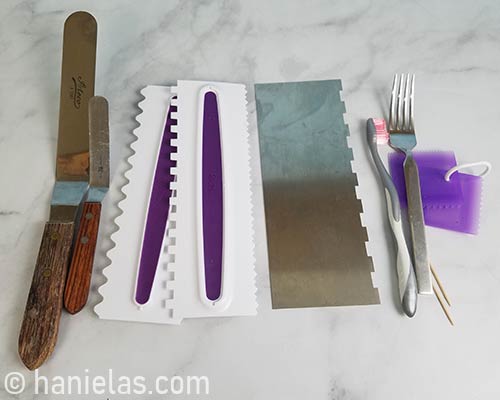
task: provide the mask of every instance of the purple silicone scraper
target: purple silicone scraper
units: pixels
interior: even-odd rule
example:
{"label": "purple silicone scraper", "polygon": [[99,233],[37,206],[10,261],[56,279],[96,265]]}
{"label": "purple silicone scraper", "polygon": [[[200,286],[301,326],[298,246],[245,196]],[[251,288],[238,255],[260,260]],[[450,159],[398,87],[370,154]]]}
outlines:
{"label": "purple silicone scraper", "polygon": [[[414,157],[419,169],[422,199],[425,223],[426,225],[464,233],[477,234],[479,229],[479,220],[480,216],[482,181],[481,177],[458,172],[452,175],[450,181],[446,181],[444,177],[446,172],[457,165],[454,153],[449,151],[432,151],[430,152],[414,152]],[[399,153],[390,153],[389,158],[389,168],[400,198],[402,206],[406,207],[406,195],[403,168],[403,155]]]}
{"label": "purple silicone scraper", "polygon": [[176,106],[171,105],[168,111],[163,135],[158,155],[154,177],[152,185],[146,222],[143,239],[139,268],[137,279],[135,298],[136,302],[140,305],[144,305],[149,301],[161,251],[166,231],[167,222],[169,213],[171,192],[170,185],[174,178],[169,169],[176,166],[176,162],[171,159],[171,154],[177,150],[171,144],[171,139],[176,138],[176,134],[171,131],[172,122],[171,113],[176,111]]}
{"label": "purple silicone scraper", "polygon": [[221,299],[223,290],[222,280],[223,272],[223,182],[221,135],[219,116],[218,96],[216,92],[209,89],[203,94],[203,106],[201,162],[201,197],[203,262],[204,288],[206,297],[213,306]]}

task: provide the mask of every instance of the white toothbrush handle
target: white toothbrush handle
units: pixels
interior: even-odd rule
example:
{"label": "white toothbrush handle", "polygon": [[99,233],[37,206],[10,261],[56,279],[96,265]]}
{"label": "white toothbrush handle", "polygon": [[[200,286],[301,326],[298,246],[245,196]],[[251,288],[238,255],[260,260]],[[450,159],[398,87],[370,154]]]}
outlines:
{"label": "white toothbrush handle", "polygon": [[396,261],[399,289],[402,306],[405,314],[411,317],[415,314],[417,303],[417,285],[410,254],[407,247],[402,224],[402,218],[396,219],[393,213],[392,199],[388,189],[385,187],[386,201],[389,221],[392,229],[395,240],[397,256]]}

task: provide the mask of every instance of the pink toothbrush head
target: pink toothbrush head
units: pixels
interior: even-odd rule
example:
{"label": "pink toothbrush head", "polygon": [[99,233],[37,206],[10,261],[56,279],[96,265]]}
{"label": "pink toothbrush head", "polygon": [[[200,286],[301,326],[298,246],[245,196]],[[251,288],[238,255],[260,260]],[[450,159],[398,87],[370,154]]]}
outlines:
{"label": "pink toothbrush head", "polygon": [[378,145],[388,144],[389,140],[389,134],[386,127],[386,123],[384,119],[378,118],[373,118],[373,120],[376,130],[376,140]]}

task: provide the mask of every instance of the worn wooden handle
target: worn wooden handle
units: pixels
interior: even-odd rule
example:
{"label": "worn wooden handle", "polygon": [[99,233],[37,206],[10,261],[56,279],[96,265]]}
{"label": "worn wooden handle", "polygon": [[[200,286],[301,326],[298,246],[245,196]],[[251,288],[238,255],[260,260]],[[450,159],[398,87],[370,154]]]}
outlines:
{"label": "worn wooden handle", "polygon": [[85,202],[78,232],[74,247],[72,259],[70,264],[69,273],[64,296],[64,305],[67,311],[72,314],[78,313],[85,305],[88,298],[92,272],[95,251],[98,233],[101,208],[101,203],[95,203]]}
{"label": "worn wooden handle", "polygon": [[19,337],[19,354],[24,364],[31,370],[37,369],[51,354],[56,344],[59,324],[62,309],[64,288],[73,234],[74,222],[62,223],[53,223],[46,223],[36,264]]}

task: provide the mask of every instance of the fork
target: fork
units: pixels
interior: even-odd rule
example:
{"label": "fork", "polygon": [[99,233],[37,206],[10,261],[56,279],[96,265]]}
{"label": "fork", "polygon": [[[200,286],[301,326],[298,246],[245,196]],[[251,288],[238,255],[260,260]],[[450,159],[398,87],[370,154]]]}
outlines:
{"label": "fork", "polygon": [[394,77],[391,95],[389,121],[389,139],[391,147],[405,153],[404,171],[408,208],[408,217],[413,250],[413,258],[419,294],[433,294],[431,271],[428,259],[420,184],[418,168],[413,156],[412,151],[417,144],[414,123],[414,97],[415,75],[406,74],[396,75]]}

